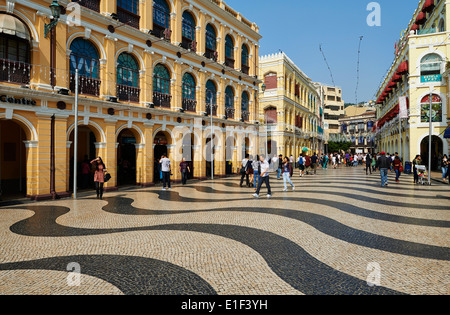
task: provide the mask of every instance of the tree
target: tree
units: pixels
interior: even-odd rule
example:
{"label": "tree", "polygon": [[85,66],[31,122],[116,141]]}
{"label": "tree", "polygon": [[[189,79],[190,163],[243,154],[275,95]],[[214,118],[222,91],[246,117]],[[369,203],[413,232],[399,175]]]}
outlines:
{"label": "tree", "polygon": [[347,152],[350,148],[352,144],[352,142],[335,142],[329,141],[328,144],[328,151],[332,153],[336,152],[340,152],[342,151]]}

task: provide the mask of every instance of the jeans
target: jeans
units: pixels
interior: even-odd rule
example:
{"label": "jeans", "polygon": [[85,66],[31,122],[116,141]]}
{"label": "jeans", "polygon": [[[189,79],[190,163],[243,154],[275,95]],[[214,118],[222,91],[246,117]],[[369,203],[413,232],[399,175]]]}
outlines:
{"label": "jeans", "polygon": [[384,186],[388,184],[388,170],[390,170],[386,168],[382,168],[380,169],[381,179],[381,186]]}
{"label": "jeans", "polygon": [[165,189],[166,185],[167,184],[168,184],[168,188],[171,188],[170,176],[170,172],[162,172],[163,176],[163,186]]}
{"label": "jeans", "polygon": [[271,189],[269,180],[269,176],[265,176],[265,177],[260,176],[259,178],[258,187],[256,193],[258,196],[260,191],[263,182],[264,182],[268,190],[268,194],[271,195]]}
{"label": "jeans", "polygon": [[245,176],[246,179],[246,185],[249,186],[249,173],[248,175],[245,171],[244,173],[241,173],[241,175],[240,186],[242,187],[244,179]]}
{"label": "jeans", "polygon": [[97,195],[97,198],[102,198],[103,196],[103,191],[104,183],[99,182],[95,182],[95,186]]}
{"label": "jeans", "polygon": [[182,184],[185,185],[187,183],[188,173],[187,171],[183,171],[181,172],[182,178]]}
{"label": "jeans", "polygon": [[277,170],[277,179],[280,179],[281,177],[282,170],[283,169],[279,168]]}
{"label": "jeans", "polygon": [[287,182],[289,182],[289,183],[293,188],[294,186],[294,185],[291,180],[290,178],[290,174],[285,172],[284,174],[283,172],[283,179],[284,185],[284,189],[287,190]]}
{"label": "jeans", "polygon": [[395,169],[396,177],[396,181],[398,181],[401,174],[401,173],[399,169]]}
{"label": "jeans", "polygon": [[258,171],[254,171],[254,174],[253,185],[256,189],[258,182],[259,184],[259,179],[260,177]]}
{"label": "jeans", "polygon": [[445,180],[447,175],[448,169],[448,167],[442,167],[443,180],[444,179]]}

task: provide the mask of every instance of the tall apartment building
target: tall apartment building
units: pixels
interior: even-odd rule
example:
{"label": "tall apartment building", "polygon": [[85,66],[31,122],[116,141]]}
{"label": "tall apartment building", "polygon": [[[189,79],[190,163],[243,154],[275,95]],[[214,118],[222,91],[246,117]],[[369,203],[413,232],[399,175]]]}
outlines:
{"label": "tall apartment building", "polygon": [[[167,154],[172,161],[174,180],[180,179],[177,165],[183,156],[190,160],[194,178],[204,178],[213,172],[218,176],[225,176],[227,161],[237,163],[246,152],[258,149],[257,133],[252,131],[257,125],[259,112],[257,99],[258,87],[259,40],[261,36],[257,25],[249,21],[221,0],[82,0],[77,2],[40,0],[20,1],[0,0],[0,165],[2,195],[19,193],[34,199],[53,198],[70,194],[74,173],[80,170],[73,168],[75,123],[79,126],[77,157],[79,161],[101,156],[113,178],[106,185],[106,189],[113,190],[122,185],[153,185],[159,178],[158,161],[162,154]],[[75,71],[79,72],[79,119],[75,122]],[[209,155],[214,157],[214,169],[208,159]]]}
{"label": "tall apartment building", "polygon": [[323,91],[324,115],[325,132],[328,137],[331,134],[336,134],[340,132],[340,128],[339,119],[345,115],[344,104],[342,97],[342,88],[337,87],[322,85],[321,87]]}
{"label": "tall apartment building", "polygon": [[264,81],[263,93],[260,94],[260,122],[266,127],[267,133],[265,137],[264,131],[260,134],[261,152],[267,151],[271,155],[281,154],[285,156],[295,155],[297,156],[307,149],[311,152],[318,152],[323,146],[324,138],[321,118],[322,106],[319,90],[314,82],[283,52],[275,54],[261,56],[259,64],[259,75]]}

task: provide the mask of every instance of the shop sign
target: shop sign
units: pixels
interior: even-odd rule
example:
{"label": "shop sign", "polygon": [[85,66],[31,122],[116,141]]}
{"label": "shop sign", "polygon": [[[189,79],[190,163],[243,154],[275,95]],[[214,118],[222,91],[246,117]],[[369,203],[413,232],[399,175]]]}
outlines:
{"label": "shop sign", "polygon": [[10,97],[6,95],[0,95],[0,102],[3,103],[14,104],[25,105],[29,105],[34,106],[38,103],[34,100],[27,99],[23,98],[20,98]]}
{"label": "shop sign", "polygon": [[421,77],[421,81],[422,83],[433,82],[441,82],[442,80],[442,75],[426,75]]}

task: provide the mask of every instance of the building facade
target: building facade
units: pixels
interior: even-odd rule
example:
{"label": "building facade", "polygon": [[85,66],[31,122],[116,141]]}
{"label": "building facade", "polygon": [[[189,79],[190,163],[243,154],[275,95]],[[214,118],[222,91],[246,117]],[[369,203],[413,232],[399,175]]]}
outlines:
{"label": "building facade", "polygon": [[318,153],[323,147],[323,123],[321,114],[322,110],[322,101],[320,97],[319,88],[284,52],[260,57],[259,68],[259,76],[264,82],[263,91],[260,95],[260,123],[266,127],[260,134],[260,142],[263,146],[260,151],[265,152],[272,156],[281,154],[285,156],[298,156],[303,152],[304,148]]}
{"label": "building facade", "polygon": [[376,120],[376,109],[369,107],[350,106],[345,109],[345,115],[339,119],[341,133],[339,135],[344,136],[345,140],[351,142],[350,151],[353,153],[374,153],[375,147],[375,135],[372,131]]}
{"label": "building facade", "polygon": [[[52,198],[70,195],[74,172],[82,174],[79,166],[74,170],[74,126],[78,126],[78,161],[91,160],[98,156],[102,157],[113,179],[105,185],[107,190],[113,190],[122,185],[152,185],[159,180],[158,161],[163,153],[172,160],[174,180],[180,179],[178,164],[183,156],[190,162],[194,178],[204,178],[210,175],[223,176],[227,173],[227,162],[236,164],[246,152],[256,151],[259,145],[256,129],[259,118],[258,99],[258,55],[260,35],[257,25],[249,21],[220,0],[129,0],[85,0],[74,2],[64,0],[57,2],[57,9],[61,11],[59,18],[52,13],[50,2],[42,0],[20,1],[0,0],[0,120],[1,186],[3,195],[23,194],[33,199]],[[78,121],[75,121],[76,72],[78,75]]]}
{"label": "building facade", "polygon": [[448,26],[450,22],[448,12],[450,8],[450,3],[442,0],[421,0],[407,28],[402,32],[400,40],[395,44],[395,59],[377,94],[377,142],[379,149],[388,152],[398,152],[407,161],[411,161],[417,153],[421,155],[424,161],[428,166],[430,122],[429,114],[430,104],[432,111],[432,147],[431,156],[433,168],[437,167],[437,160],[440,155],[449,153],[449,143],[444,134],[449,125],[448,115],[449,111],[449,85],[447,73],[448,65],[448,48],[450,44]]}
{"label": "building facade", "polygon": [[340,133],[340,126],[339,119],[345,115],[344,106],[344,101],[342,98],[342,89],[339,87],[330,86],[322,85],[323,94],[324,112],[325,133],[328,137],[331,134],[336,134]]}

